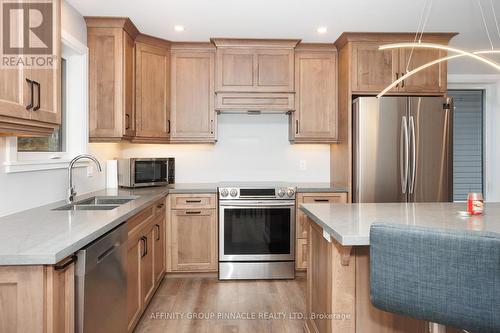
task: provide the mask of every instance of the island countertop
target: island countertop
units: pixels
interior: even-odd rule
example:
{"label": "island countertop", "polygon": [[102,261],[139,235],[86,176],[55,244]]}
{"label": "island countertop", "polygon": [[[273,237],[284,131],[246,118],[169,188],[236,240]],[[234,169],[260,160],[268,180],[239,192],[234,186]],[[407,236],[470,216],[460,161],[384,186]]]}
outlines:
{"label": "island countertop", "polygon": [[441,229],[447,229],[489,232],[500,235],[500,203],[486,203],[484,215],[477,216],[463,216],[458,212],[466,210],[466,203],[372,203],[338,204],[312,203],[310,204],[303,204],[299,207],[308,217],[320,226],[332,237],[343,246],[365,246],[370,244],[369,236],[370,226],[374,223],[402,224]]}

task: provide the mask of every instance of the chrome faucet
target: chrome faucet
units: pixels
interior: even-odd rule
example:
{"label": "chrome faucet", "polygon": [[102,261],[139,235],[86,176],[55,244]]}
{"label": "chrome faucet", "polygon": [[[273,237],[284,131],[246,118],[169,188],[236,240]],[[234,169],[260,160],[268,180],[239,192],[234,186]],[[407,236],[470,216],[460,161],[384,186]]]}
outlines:
{"label": "chrome faucet", "polygon": [[69,186],[68,191],[68,202],[71,203],[73,202],[76,195],[77,194],[73,185],[72,174],[72,170],[74,165],[78,160],[83,159],[88,159],[93,161],[97,165],[99,172],[102,172],[102,170],[100,162],[93,156],[89,154],[81,154],[72,159],[69,164],[68,169],[68,182]]}

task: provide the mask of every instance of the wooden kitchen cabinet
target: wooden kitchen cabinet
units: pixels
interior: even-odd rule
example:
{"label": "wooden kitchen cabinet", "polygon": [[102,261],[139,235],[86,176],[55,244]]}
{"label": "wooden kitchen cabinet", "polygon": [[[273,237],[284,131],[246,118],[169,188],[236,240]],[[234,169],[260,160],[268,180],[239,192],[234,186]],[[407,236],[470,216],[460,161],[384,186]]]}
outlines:
{"label": "wooden kitchen cabinet", "polygon": [[210,40],[217,46],[216,59],[216,92],[294,92],[294,47],[298,44],[299,40],[273,40],[243,39],[222,39],[217,38]]}
{"label": "wooden kitchen cabinet", "polygon": [[216,198],[216,194],[172,194],[167,197],[168,206],[170,207],[169,216],[167,220],[167,234],[170,238],[168,242],[167,255],[167,263],[168,271],[175,272],[214,272],[218,270],[217,241],[217,219]]}
{"label": "wooden kitchen cabinet", "polygon": [[337,132],[337,54],[334,46],[326,44],[323,45],[319,44],[314,45],[302,44],[295,49],[295,111],[291,113],[289,135],[291,142],[298,143],[334,143],[338,141]]}
{"label": "wooden kitchen cabinet", "polygon": [[[55,30],[52,54],[54,58],[54,66],[50,68],[25,67],[21,66],[14,69],[0,68],[0,136],[45,136],[50,135],[61,125],[61,60],[61,0],[52,0],[53,8],[52,19],[55,24]],[[32,85],[28,80],[35,81]],[[52,30],[52,25],[48,26]]]}
{"label": "wooden kitchen cabinet", "polygon": [[172,46],[171,67],[171,102],[170,135],[170,142],[203,143],[212,143],[216,141],[216,118],[214,101],[215,93],[214,87],[215,51],[213,45],[206,43],[177,43]]}
{"label": "wooden kitchen cabinet", "polygon": [[139,32],[132,22],[127,18],[86,17],[87,29],[87,42],[89,50],[89,133],[90,141],[97,142],[102,141],[111,142],[115,141],[128,140],[135,135],[135,98],[134,94],[135,46],[134,41]]}
{"label": "wooden kitchen cabinet", "polygon": [[136,112],[136,135],[133,140],[136,142],[168,142],[170,133],[170,43],[150,36],[138,35],[136,42]]}
{"label": "wooden kitchen cabinet", "polygon": [[[445,56],[446,52],[441,50],[427,49],[414,49],[412,53],[411,48],[387,50],[379,50],[379,45],[404,42],[413,42],[415,34],[407,33],[343,33],[335,43],[338,49],[346,48],[344,52],[349,59],[345,65],[350,67],[350,87],[353,93],[378,93],[399,77],[421,65]],[[442,94],[446,92],[446,78],[447,72],[446,61],[426,69],[403,81],[389,92],[393,94]],[[451,33],[430,33],[423,36],[423,41],[446,45],[455,34]]]}
{"label": "wooden kitchen cabinet", "polygon": [[148,305],[161,282],[165,272],[165,234],[163,234],[165,221],[165,199],[162,198],[143,210],[127,221],[128,236],[127,259],[127,331],[132,332],[144,311]]}
{"label": "wooden kitchen cabinet", "polygon": [[0,305],[5,305],[0,307],[0,332],[25,332],[42,333],[46,332],[57,333],[71,333],[75,331],[75,287],[74,283],[75,275],[75,263],[71,263],[62,269],[55,266],[0,266]]}
{"label": "wooden kitchen cabinet", "polygon": [[347,193],[298,193],[296,197],[296,270],[303,270],[307,269],[307,255],[308,221],[307,217],[300,209],[300,204],[305,203],[347,203]]}

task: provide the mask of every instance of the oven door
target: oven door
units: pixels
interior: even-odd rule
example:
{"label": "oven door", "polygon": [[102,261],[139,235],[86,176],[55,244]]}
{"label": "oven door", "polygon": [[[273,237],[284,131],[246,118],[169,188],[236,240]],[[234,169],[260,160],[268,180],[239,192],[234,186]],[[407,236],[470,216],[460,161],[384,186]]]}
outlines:
{"label": "oven door", "polygon": [[295,230],[295,204],[294,200],[273,201],[240,200],[236,201],[224,201],[219,203],[219,261],[293,261],[295,256],[294,248]]}
{"label": "oven door", "polygon": [[132,164],[133,168],[132,172],[134,181],[134,187],[148,186],[155,185],[161,185],[168,184],[168,163],[166,159],[134,159]]}

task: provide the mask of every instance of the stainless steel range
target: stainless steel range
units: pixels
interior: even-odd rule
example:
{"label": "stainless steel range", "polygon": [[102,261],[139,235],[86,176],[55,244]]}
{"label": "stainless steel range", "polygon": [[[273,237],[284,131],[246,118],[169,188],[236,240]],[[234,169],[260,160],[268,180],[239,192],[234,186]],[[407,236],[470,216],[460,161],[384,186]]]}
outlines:
{"label": "stainless steel range", "polygon": [[236,279],[293,279],[295,275],[295,253],[294,249],[295,231],[295,187],[281,186],[263,186],[250,185],[246,186],[228,186],[219,188],[219,279],[223,280]]}

